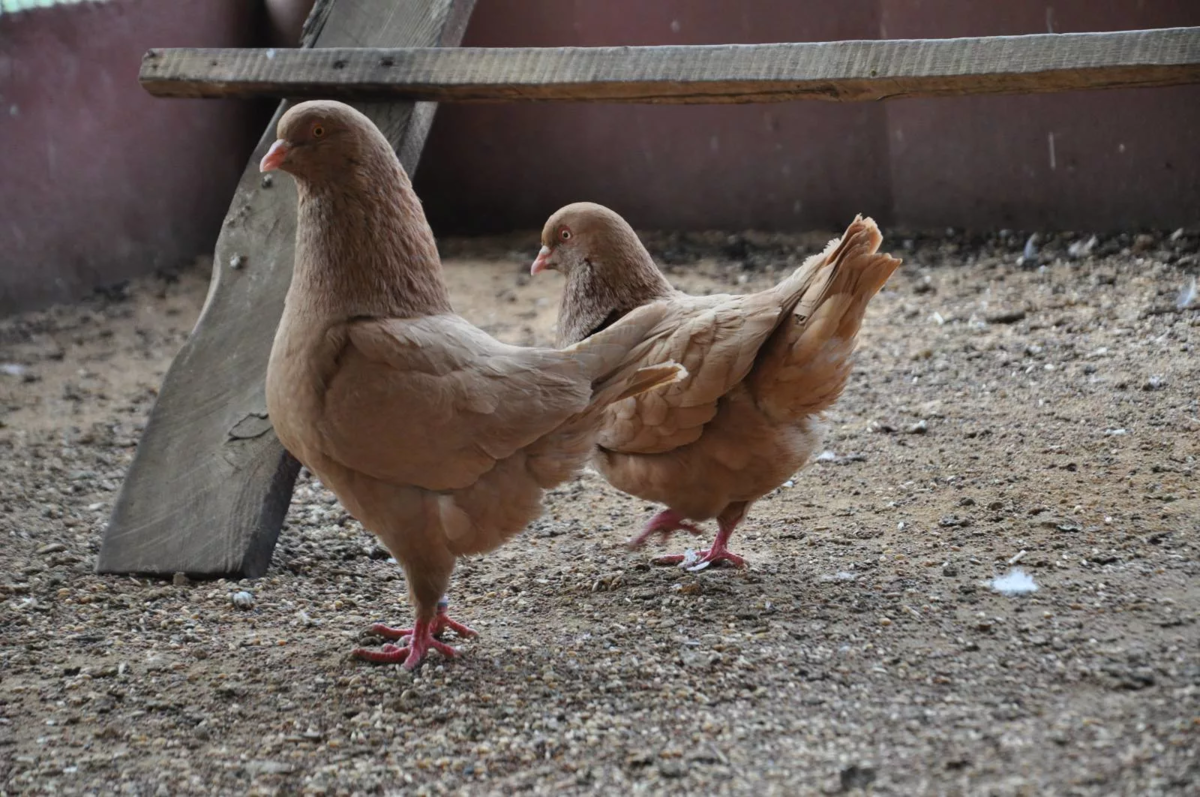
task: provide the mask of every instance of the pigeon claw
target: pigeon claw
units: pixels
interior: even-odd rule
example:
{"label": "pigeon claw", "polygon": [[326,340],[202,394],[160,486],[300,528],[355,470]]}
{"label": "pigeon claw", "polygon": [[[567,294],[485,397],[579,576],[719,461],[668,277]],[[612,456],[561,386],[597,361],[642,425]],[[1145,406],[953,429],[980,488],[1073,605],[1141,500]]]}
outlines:
{"label": "pigeon claw", "polygon": [[391,644],[385,644],[378,650],[357,648],[352,652],[356,658],[373,663],[388,664],[400,663],[405,670],[412,671],[422,663],[430,649],[436,650],[447,658],[453,658],[459,655],[459,651],[449,645],[434,638],[432,632],[433,624],[418,621],[412,633],[407,636],[406,643],[403,647]]}
{"label": "pigeon claw", "polygon": [[691,572],[698,572],[712,566],[717,566],[725,564],[738,568],[745,567],[745,559],[739,555],[733,553],[727,549],[714,547],[710,549],[697,552],[690,551],[681,555],[667,555],[656,557],[650,561],[656,565],[677,565]]}
{"label": "pigeon claw", "polygon": [[435,650],[448,658],[459,656],[459,651],[439,639],[446,630],[454,631],[457,636],[464,638],[478,635],[474,630],[448,617],[447,604],[444,600],[439,602],[437,616],[431,621],[417,621],[413,628],[395,628],[382,623],[372,624],[370,631],[387,639],[399,641],[402,645],[386,644],[378,650],[356,648],[351,654],[358,659],[375,663],[401,663],[405,670],[412,670],[419,666],[430,650]]}
{"label": "pigeon claw", "polygon": [[695,535],[702,533],[701,529],[673,510],[666,509],[654,516],[640,533],[629,541],[628,546],[633,549],[641,548],[649,538],[655,534],[661,535],[663,542],[669,540],[674,531],[683,530]]}

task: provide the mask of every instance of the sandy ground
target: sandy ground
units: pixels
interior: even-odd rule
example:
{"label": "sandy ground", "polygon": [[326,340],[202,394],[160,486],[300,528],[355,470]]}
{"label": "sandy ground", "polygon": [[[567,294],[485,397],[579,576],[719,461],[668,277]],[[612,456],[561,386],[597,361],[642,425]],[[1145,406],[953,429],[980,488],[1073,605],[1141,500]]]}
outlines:
{"label": "sandy ground", "polygon": [[[455,662],[433,659],[417,676],[348,659],[370,621],[409,619],[401,572],[322,487],[303,474],[269,576],[253,582],[170,582],[92,574],[104,524],[162,375],[193,322],[206,292],[205,267],[147,279],[80,304],[0,321],[0,638],[0,778],[5,794],[28,793],[531,793],[1129,795],[1200,794],[1200,504],[1196,471],[1200,447],[1200,302],[1176,307],[1199,270],[1196,234],[1108,237],[1077,258],[1088,236],[1057,236],[1023,255],[1025,236],[920,238],[892,235],[884,244],[907,263],[873,304],[861,338],[859,366],[840,404],[823,459],[759,503],[733,541],[750,566],[693,573],[648,564],[653,553],[697,544],[689,538],[631,553],[622,544],[653,510],[587,474],[550,495],[544,517],[502,551],[460,563],[452,589],[454,615],[480,631]],[[528,238],[446,246],[451,287],[460,311],[505,340],[549,342],[560,278],[529,279],[525,269],[536,245]],[[673,236],[652,239],[677,284],[696,292],[763,288],[826,237]],[[1011,597],[990,587],[1015,564],[1035,579],[1037,592]]]}

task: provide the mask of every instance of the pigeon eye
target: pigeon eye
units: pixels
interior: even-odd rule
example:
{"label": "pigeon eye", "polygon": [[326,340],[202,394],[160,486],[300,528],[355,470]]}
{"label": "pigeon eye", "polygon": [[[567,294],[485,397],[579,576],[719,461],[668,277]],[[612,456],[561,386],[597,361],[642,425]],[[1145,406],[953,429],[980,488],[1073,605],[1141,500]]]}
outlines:
{"label": "pigeon eye", "polygon": [[566,228],[562,228],[559,234],[561,240],[565,241],[571,239],[571,234],[570,230]]}
{"label": "pigeon eye", "polygon": [[325,130],[323,126],[317,123],[312,129],[312,135],[316,138],[320,138],[324,136]]}

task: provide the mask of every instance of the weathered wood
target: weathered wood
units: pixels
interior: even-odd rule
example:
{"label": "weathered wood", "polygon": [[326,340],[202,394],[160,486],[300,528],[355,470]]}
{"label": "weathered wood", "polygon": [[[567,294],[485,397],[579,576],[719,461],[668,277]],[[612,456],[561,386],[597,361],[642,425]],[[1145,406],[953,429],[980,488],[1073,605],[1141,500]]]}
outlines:
{"label": "weathered wood", "polygon": [[273,96],[431,100],[441,102],[500,101],[582,101],[656,103],[740,103],[809,99],[853,101],[922,96],[1063,91],[1200,82],[1200,27],[1135,31],[923,40],[881,40],[785,44],[584,48],[442,49],[202,50],[193,49],[151,50],[144,58],[139,79],[150,93],[166,97],[240,97]]}
{"label": "weathered wood", "polygon": [[[292,269],[296,214],[294,185],[288,179],[269,180],[259,174],[258,162],[275,138],[275,125],[288,104],[283,103],[263,136],[239,184],[217,244],[211,287],[196,327],[169,370],[120,493],[100,551],[99,572],[255,576],[264,573],[287,510],[299,465],[281,447],[267,419],[264,389],[265,369]],[[399,45],[414,46],[454,46],[460,41],[475,0],[318,0],[305,27],[305,46],[326,47]],[[410,171],[415,168],[436,107],[432,104],[391,103],[359,107],[381,127]]]}

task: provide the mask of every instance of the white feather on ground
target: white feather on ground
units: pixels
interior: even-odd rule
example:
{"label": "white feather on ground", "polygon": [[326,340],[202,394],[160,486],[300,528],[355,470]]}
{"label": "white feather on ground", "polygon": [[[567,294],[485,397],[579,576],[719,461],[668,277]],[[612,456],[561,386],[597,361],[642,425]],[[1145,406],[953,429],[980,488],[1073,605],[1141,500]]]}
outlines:
{"label": "white feather on ground", "polygon": [[1021,568],[1014,568],[1005,575],[994,579],[990,582],[991,589],[1006,595],[1018,595],[1036,592],[1039,588],[1034,579]]}

